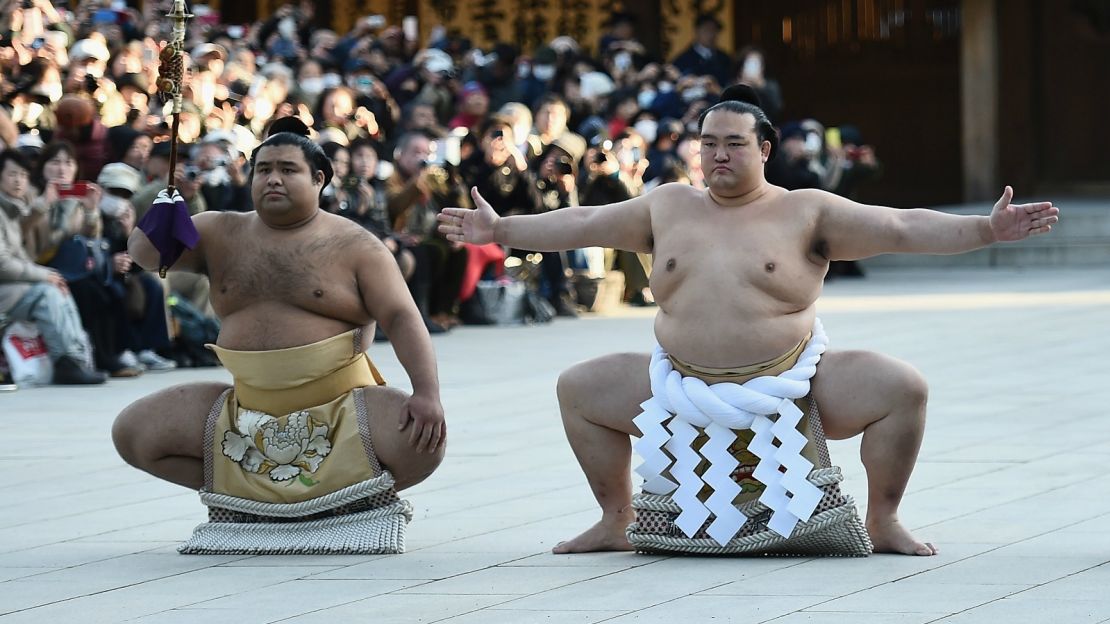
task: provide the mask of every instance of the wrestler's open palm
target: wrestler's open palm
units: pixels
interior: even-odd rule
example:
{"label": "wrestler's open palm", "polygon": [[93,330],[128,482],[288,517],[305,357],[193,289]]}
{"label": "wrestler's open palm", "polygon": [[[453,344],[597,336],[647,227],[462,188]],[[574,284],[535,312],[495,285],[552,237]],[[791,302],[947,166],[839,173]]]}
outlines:
{"label": "wrestler's open palm", "polygon": [[432,453],[445,443],[446,437],[446,428],[443,407],[438,399],[415,394],[407,399],[402,406],[399,416],[399,430],[409,429],[409,443],[419,452],[425,452]]}
{"label": "wrestler's open palm", "polygon": [[1019,241],[1034,235],[1047,233],[1058,220],[1059,209],[1050,202],[1042,202],[1026,204],[1010,204],[1013,194],[1012,187],[1006,186],[1003,195],[995,205],[990,216],[990,226],[997,241]]}
{"label": "wrestler's open palm", "polygon": [[462,208],[444,208],[438,216],[440,232],[444,234],[450,241],[471,243],[479,245],[493,242],[494,233],[499,217],[487,201],[481,196],[476,188],[472,188],[471,192],[476,208],[474,210]]}

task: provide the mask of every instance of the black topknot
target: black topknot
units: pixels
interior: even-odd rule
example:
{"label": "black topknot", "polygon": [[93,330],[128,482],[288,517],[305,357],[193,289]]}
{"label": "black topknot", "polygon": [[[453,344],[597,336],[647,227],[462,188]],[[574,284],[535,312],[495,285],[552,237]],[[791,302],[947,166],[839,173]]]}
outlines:
{"label": "black topknot", "polygon": [[286,116],[273,121],[268,128],[268,137],[282,132],[287,132],[309,138],[310,136],[310,131],[307,125],[296,116]]}
{"label": "black topknot", "polygon": [[743,83],[739,83],[728,87],[721,93],[719,102],[732,101],[744,102],[753,105],[762,109],[761,101],[756,91],[749,85]]}

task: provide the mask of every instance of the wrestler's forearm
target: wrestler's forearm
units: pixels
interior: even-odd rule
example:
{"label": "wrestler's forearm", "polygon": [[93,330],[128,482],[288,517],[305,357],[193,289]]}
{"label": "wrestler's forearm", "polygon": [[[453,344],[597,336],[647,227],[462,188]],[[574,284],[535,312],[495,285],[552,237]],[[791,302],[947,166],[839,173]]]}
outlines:
{"label": "wrestler's forearm", "polygon": [[160,260],[160,256],[158,251],[150,241],[144,232],[140,228],[135,228],[129,236],[127,250],[129,255],[133,261],[141,267],[147,270],[154,270],[158,268]]}
{"label": "wrestler's forearm", "polygon": [[414,307],[410,313],[401,313],[390,319],[382,319],[383,329],[389,337],[399,361],[404,368],[410,379],[414,393],[438,398],[440,390],[433,346],[429,335],[422,319]]}
{"label": "wrestler's forearm", "polygon": [[537,251],[560,251],[598,245],[589,240],[587,224],[592,208],[578,207],[570,207],[536,215],[524,215],[503,217],[498,220],[494,233],[494,241],[513,248]]}
{"label": "wrestler's forearm", "polygon": [[989,217],[977,215],[955,215],[929,209],[899,210],[899,215],[903,234],[900,238],[901,246],[898,252],[943,255],[958,254],[978,249],[994,243],[996,239],[991,227]]}

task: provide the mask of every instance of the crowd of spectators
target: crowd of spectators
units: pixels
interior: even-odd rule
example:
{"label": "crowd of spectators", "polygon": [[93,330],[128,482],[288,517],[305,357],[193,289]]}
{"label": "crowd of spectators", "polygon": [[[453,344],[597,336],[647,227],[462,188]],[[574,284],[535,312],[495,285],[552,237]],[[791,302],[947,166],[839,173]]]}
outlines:
{"label": "crowd of spectators", "polygon": [[348,217],[380,237],[393,253],[431,332],[450,331],[484,279],[509,273],[525,280],[557,316],[574,317],[593,303],[584,296],[615,270],[624,274],[622,301],[650,307],[650,258],[608,249],[555,253],[451,243],[435,230],[435,215],[443,206],[470,206],[469,187],[476,187],[500,214],[528,214],[629,199],[668,181],[703,186],[697,117],[732,82],[750,83],[783,134],[782,148],[768,167],[768,179],[787,188],[822,188],[849,196],[880,167],[855,127],[825,128],[812,119],[782,123],[783,95],[757,47],[730,54],[720,48],[721,25],[710,15],[698,17],[693,44],[671,59],[656,58],[637,38],[638,21],[630,14],[614,13],[598,42],[560,36],[531,51],[502,43],[483,49],[438,28],[421,44],[378,16],[360,17],[350,32],[337,33],[317,22],[313,2],[287,3],[267,19],[246,25],[220,24],[195,4],[187,41],[189,73],[182,112],[177,167],[170,173],[169,104],[156,93],[159,44],[170,37],[165,0],[146,1],[141,12],[121,2],[8,0],[0,15],[0,326],[20,319],[36,323],[53,363],[55,383],[88,383],[213,362],[196,343],[216,331],[204,276],[171,273],[166,281],[131,264],[125,239],[172,174],[191,211],[251,211],[247,159],[275,118],[300,117],[332,160],[337,175],[321,196],[324,209]]}

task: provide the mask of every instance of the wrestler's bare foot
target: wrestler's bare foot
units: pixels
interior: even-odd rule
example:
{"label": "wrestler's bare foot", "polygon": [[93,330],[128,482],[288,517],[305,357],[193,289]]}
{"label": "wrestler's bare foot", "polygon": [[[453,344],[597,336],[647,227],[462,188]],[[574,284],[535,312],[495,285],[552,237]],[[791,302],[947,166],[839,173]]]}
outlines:
{"label": "wrestler's bare foot", "polygon": [[625,530],[634,520],[634,515],[630,511],[619,514],[605,514],[601,521],[571,540],[560,543],[551,550],[555,554],[567,554],[606,551],[626,551],[633,550],[633,546],[627,540]]}
{"label": "wrestler's bare foot", "polygon": [[882,552],[922,556],[930,556],[938,554],[938,549],[931,544],[919,541],[906,529],[902,525],[896,517],[891,519],[876,520],[868,519],[866,527],[873,544],[873,549],[877,554]]}

